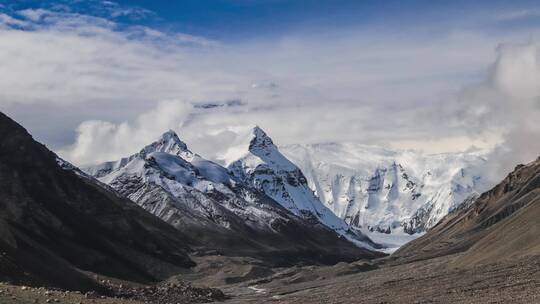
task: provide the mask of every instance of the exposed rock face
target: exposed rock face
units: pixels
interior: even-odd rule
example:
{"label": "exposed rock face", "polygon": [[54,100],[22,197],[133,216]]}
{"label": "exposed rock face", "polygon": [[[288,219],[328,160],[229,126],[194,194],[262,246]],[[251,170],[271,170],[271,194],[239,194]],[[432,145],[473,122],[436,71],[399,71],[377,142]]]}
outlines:
{"label": "exposed rock face", "polygon": [[395,258],[418,259],[424,259],[459,252],[465,253],[456,261],[456,265],[470,265],[474,264],[496,262],[502,259],[510,259],[524,256],[540,254],[540,220],[540,159],[526,165],[520,165],[499,184],[492,189],[484,193],[471,204],[467,203],[463,206],[447,216],[424,236],[408,244],[395,253]]}
{"label": "exposed rock face", "polygon": [[[332,263],[342,260],[353,260],[360,257],[375,257],[370,251],[358,248],[315,220],[308,220],[299,213],[291,213],[289,209],[275,201],[273,196],[248,183],[225,168],[190,151],[174,132],[170,131],[165,133],[155,142],[145,147],[138,153],[115,162],[110,162],[84,169],[87,173],[94,176],[148,211],[171,224],[181,231],[200,241],[202,247],[214,249],[226,254],[252,256],[265,259],[277,264],[288,264],[300,262],[317,263]],[[252,149],[262,152],[269,146],[273,145],[269,138],[262,138],[252,144]],[[306,183],[299,171],[280,177],[294,184]]]}
{"label": "exposed rock face", "polygon": [[181,233],[119,195],[99,185],[76,168],[61,160],[44,146],[34,141],[24,128],[0,112],[0,211],[0,280],[21,283],[85,290],[97,288],[96,283],[80,270],[138,282],[153,282],[177,273],[183,268],[194,265],[187,255],[191,241]]}

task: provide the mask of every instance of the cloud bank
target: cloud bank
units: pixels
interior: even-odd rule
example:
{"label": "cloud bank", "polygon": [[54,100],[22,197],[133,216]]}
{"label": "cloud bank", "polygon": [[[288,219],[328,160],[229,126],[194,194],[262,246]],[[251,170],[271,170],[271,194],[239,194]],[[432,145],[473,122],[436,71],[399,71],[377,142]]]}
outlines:
{"label": "cloud bank", "polygon": [[181,122],[186,121],[189,111],[188,105],[177,101],[166,101],[160,103],[155,109],[141,115],[132,123],[125,122],[118,124],[105,121],[94,120],[82,122],[77,129],[77,138],[75,143],[64,150],[60,150],[61,154],[66,155],[71,159],[77,160],[80,163],[91,163],[96,161],[96,156],[100,161],[115,159],[120,155],[126,156],[143,147],[150,143],[148,139],[156,138],[165,131],[169,129],[179,129]]}
{"label": "cloud bank", "polygon": [[540,157],[540,96],[540,44],[536,43],[523,44],[501,45],[497,48],[497,59],[490,69],[489,75],[483,82],[466,88],[459,97],[458,105],[462,106],[462,112],[457,114],[469,131],[478,134],[493,132],[500,134],[501,139],[489,157],[490,161],[488,175],[497,181],[519,163],[526,163]]}
{"label": "cloud bank", "polygon": [[[35,134],[69,160],[80,165],[115,159],[133,153],[168,129],[175,129],[193,150],[207,157],[217,159],[238,137],[238,131],[259,124],[280,144],[349,141],[403,148],[414,148],[432,152],[464,150],[476,146],[487,148],[498,144],[492,157],[500,163],[499,173],[513,164],[531,159],[540,152],[536,143],[527,141],[539,131],[534,116],[538,114],[538,47],[536,43],[515,44],[530,38],[532,30],[497,34],[457,27],[432,35],[418,29],[383,33],[357,28],[344,31],[312,33],[292,32],[288,35],[266,39],[229,43],[181,33],[172,33],[142,26],[126,25],[102,15],[92,16],[65,10],[39,9],[0,14],[0,107],[20,121]],[[108,15],[130,15],[134,18],[141,18],[152,12],[126,10],[112,3]]]}

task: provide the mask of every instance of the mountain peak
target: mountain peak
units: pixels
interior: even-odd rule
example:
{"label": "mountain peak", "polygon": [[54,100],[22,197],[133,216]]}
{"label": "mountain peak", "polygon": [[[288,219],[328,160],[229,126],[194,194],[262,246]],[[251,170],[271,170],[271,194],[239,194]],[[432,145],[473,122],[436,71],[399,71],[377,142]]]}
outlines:
{"label": "mountain peak", "polygon": [[189,150],[187,146],[178,136],[176,132],[171,129],[162,134],[156,141],[149,145],[144,148],[141,152],[143,154],[148,154],[154,152],[163,152],[180,156],[185,157],[185,156],[192,157],[193,153]]}
{"label": "mountain peak", "polygon": [[259,126],[255,126],[252,130],[252,138],[250,142],[249,149],[250,151],[254,149],[264,149],[273,146],[274,144],[271,138],[267,135],[265,131],[260,128]]}
{"label": "mountain peak", "polygon": [[181,140],[180,139],[175,131],[171,129],[169,129],[169,130],[163,133],[160,138],[161,139],[165,141],[170,141],[174,142],[174,143],[185,147],[185,149],[187,149],[187,145]]}

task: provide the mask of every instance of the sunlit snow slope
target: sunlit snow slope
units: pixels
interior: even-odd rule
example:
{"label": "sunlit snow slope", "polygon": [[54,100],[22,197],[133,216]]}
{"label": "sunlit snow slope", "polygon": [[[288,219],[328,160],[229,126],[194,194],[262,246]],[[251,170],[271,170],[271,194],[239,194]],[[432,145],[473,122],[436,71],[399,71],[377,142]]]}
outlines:
{"label": "sunlit snow slope", "polygon": [[280,147],[283,154],[298,166],[304,174],[310,187],[322,203],[348,224],[367,232],[374,241],[393,246],[398,246],[414,238],[433,226],[450,211],[466,200],[476,196],[488,187],[481,176],[479,168],[485,161],[480,152],[427,155],[412,151],[396,151],[353,143],[329,143],[309,145],[291,145]]}

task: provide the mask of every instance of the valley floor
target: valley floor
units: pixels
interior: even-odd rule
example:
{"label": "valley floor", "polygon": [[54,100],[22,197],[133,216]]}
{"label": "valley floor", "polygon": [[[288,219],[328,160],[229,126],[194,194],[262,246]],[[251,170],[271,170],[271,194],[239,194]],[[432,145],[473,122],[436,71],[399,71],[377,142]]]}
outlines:
{"label": "valley floor", "polygon": [[323,303],[371,303],[375,304],[390,303],[540,303],[540,257],[533,257],[521,260],[464,269],[444,269],[454,257],[444,257],[435,259],[400,265],[385,265],[376,270],[346,275],[336,275],[335,267],[327,267],[326,270],[319,269],[315,272],[308,269],[304,269],[290,276],[249,287],[238,286],[223,291],[235,295],[226,304],[241,303],[296,303],[300,304]]}
{"label": "valley floor", "polygon": [[[220,288],[227,295],[228,300],[216,302],[226,304],[277,303],[303,304],[352,303],[380,304],[403,303],[540,303],[540,256],[463,269],[447,268],[457,256],[439,258],[403,264],[387,261],[374,270],[370,262],[342,263],[327,267],[307,266],[261,271],[260,266],[245,266],[253,261],[213,258],[204,264],[206,276],[194,280],[196,285],[202,284]],[[101,303],[105,304],[172,303],[201,303],[210,300],[204,297],[196,300],[183,298],[170,302],[170,298],[156,299],[148,301],[137,298],[127,299],[89,296],[76,292],[51,291],[41,288],[33,288],[9,285],[0,283],[0,304],[51,303]],[[209,265],[218,265],[215,272],[209,270]],[[264,277],[263,273],[268,273],[269,277]]]}

